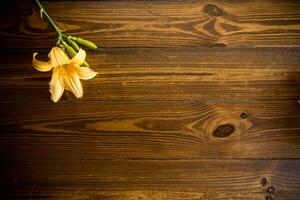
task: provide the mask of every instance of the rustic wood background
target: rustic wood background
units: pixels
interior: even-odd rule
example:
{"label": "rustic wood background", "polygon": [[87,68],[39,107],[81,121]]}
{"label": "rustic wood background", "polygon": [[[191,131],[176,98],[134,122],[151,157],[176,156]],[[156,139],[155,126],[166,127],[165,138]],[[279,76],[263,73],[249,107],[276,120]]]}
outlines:
{"label": "rustic wood background", "polygon": [[116,200],[228,200],[236,199],[259,200],[300,200],[300,106],[297,102],[300,91],[300,1],[260,0],[214,0],[108,1],[53,1],[43,2],[48,12],[62,30],[70,34],[93,40],[101,48],[88,51],[88,61],[99,74],[96,78],[84,82],[84,99],[76,100],[70,93],[66,92],[60,102],[55,104],[50,101],[48,89],[51,73],[41,73],[33,69],[31,63],[32,53],[37,50],[45,55],[55,43],[57,37],[48,23],[40,20],[38,11],[33,7],[33,1],[9,0],[0,2],[0,102],[1,106],[0,137],[0,199],[93,199]]}

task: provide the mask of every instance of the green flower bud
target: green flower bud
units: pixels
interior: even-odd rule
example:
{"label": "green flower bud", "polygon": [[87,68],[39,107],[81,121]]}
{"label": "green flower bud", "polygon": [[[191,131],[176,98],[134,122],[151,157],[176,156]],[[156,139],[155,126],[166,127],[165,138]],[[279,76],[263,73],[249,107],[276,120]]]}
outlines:
{"label": "green flower bud", "polygon": [[[67,44],[68,43],[63,42],[63,44],[65,48],[66,53],[68,54],[70,58],[73,58],[77,53],[72,47]],[[85,60],[84,63],[81,65],[85,67],[89,67],[89,65]]]}
{"label": "green flower bud", "polygon": [[81,65],[85,67],[90,67],[88,63],[85,61],[83,61],[85,62]]}
{"label": "green flower bud", "polygon": [[86,46],[93,49],[97,49],[97,46],[93,43],[92,42],[81,38],[75,37],[71,37],[71,39],[75,41],[79,44]]}
{"label": "green flower bud", "polygon": [[75,50],[77,52],[78,52],[80,48],[77,43],[72,40],[69,40],[69,41],[71,45]]}
{"label": "green flower bud", "polygon": [[64,44],[66,52],[69,56],[71,58],[73,58],[77,53],[72,47],[65,43]]}

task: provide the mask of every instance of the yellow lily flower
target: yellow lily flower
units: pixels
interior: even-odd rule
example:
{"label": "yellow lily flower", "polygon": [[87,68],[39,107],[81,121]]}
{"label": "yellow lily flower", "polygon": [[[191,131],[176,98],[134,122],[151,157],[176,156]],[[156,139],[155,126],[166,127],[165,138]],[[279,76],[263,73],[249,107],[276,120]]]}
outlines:
{"label": "yellow lily flower", "polygon": [[51,100],[55,102],[59,101],[65,89],[71,91],[76,98],[81,98],[83,95],[83,89],[81,84],[80,79],[87,80],[95,77],[97,73],[91,69],[86,67],[80,67],[83,63],[85,61],[86,53],[82,48],[71,60],[62,49],[58,47],[53,47],[48,55],[49,60],[48,62],[40,61],[35,58],[38,53],[34,53],[32,61],[33,67],[39,71],[44,72],[51,71],[49,70],[53,69],[52,78],[49,84],[50,86]]}

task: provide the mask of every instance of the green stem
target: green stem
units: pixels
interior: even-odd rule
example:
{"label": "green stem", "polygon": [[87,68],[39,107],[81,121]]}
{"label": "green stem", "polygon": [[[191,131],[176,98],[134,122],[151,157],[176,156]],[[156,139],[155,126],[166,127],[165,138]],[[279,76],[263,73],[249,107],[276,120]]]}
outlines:
{"label": "green stem", "polygon": [[59,37],[59,42],[61,41],[63,36],[65,36],[54,22],[45,10],[42,5],[39,1],[40,0],[35,0],[35,1],[39,7],[41,11],[46,17],[50,23],[57,33]]}

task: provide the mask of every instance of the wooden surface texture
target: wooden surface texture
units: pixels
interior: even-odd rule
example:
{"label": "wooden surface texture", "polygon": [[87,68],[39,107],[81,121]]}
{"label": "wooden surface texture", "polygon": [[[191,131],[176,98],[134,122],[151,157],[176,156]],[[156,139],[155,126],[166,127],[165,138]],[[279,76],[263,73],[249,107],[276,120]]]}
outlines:
{"label": "wooden surface texture", "polygon": [[[47,10],[56,21],[60,28],[67,33],[84,37],[90,39],[103,47],[161,47],[200,46],[300,46],[300,29],[299,25],[300,17],[300,3],[296,0],[281,1],[277,0],[248,0],[244,1],[228,0],[193,0],[177,1],[173,0],[153,1],[126,1],[58,1],[45,3]],[[5,16],[1,26],[0,41],[3,47],[12,48],[39,48],[50,47],[56,40],[55,33],[47,24],[40,21],[38,11],[32,12],[32,3],[27,0],[18,4],[10,3],[1,3],[0,9]]]}
{"label": "wooden surface texture", "polygon": [[40,52],[39,58],[44,59],[56,40],[55,34],[46,21],[40,20],[38,12],[31,1],[12,0],[0,2],[0,107],[0,199],[93,199],[116,200],[275,200],[300,200],[300,106],[297,101],[300,94],[300,1],[258,0],[237,1],[233,0],[141,1],[55,1],[43,2],[47,10],[62,30],[70,34],[93,40],[100,48],[96,50],[89,50],[87,60],[98,74],[93,80],[83,81],[84,97],[78,100],[67,91],[57,105],[50,101],[49,90],[50,73],[40,73],[33,68],[31,62],[33,52]]}

